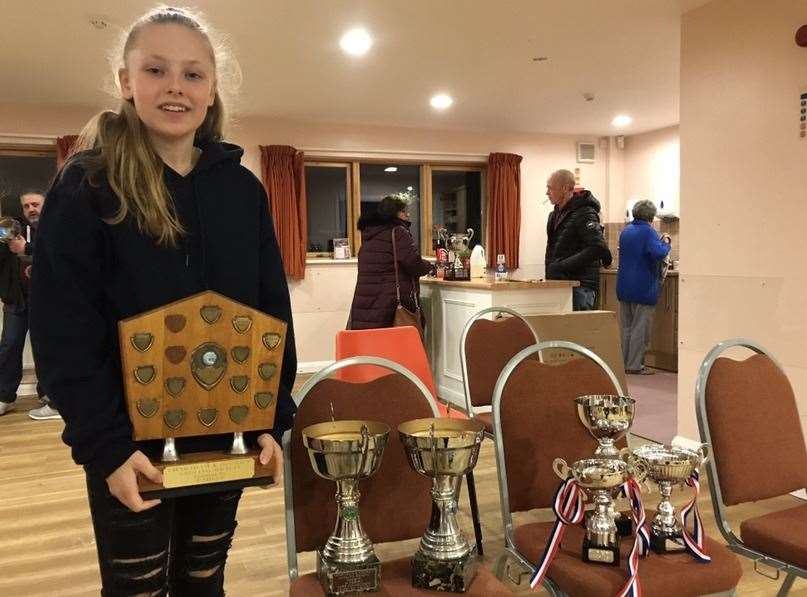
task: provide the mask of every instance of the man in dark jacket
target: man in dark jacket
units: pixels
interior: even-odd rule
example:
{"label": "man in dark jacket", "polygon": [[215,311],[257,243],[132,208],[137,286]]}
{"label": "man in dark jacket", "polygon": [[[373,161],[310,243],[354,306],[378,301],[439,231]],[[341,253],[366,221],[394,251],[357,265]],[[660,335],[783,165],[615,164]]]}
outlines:
{"label": "man in dark jacket", "polygon": [[[20,197],[23,214],[31,226],[22,228],[25,233],[0,245],[0,298],[3,302],[3,328],[0,343],[0,416],[13,409],[23,370],[23,354],[28,327],[28,293],[32,255],[40,213],[44,202],[44,195],[38,191],[25,191]],[[50,405],[39,384],[37,384],[37,392],[44,405],[29,412],[30,417],[39,420],[60,418],[59,413]]]}
{"label": "man in dark jacket", "polygon": [[619,241],[619,268],[617,278],[617,296],[620,302],[620,312],[623,356],[626,372],[630,374],[652,374],[653,370],[643,366],[643,358],[650,340],[652,321],[661,283],[660,265],[670,251],[670,236],[664,235],[660,238],[652,226],[652,222],[656,213],[656,207],[652,202],[645,200],[636,203],[632,209],[633,220],[621,233]]}
{"label": "man in dark jacket", "polygon": [[581,285],[573,289],[573,307],[574,311],[594,309],[599,284],[599,272],[601,264],[607,267],[613,259],[603,236],[599,217],[600,205],[596,198],[587,190],[575,191],[575,177],[569,170],[557,170],[547,180],[547,195],[554,208],[547,221],[547,242],[545,265],[546,279],[577,280]]}

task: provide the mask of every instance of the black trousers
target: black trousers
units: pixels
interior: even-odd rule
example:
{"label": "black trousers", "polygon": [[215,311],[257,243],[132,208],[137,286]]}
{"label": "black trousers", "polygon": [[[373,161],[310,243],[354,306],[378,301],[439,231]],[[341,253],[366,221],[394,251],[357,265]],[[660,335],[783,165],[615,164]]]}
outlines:
{"label": "black trousers", "polygon": [[105,479],[88,471],[86,475],[89,502],[95,535],[102,582],[101,595],[105,597],[159,596],[186,597],[219,597],[224,595],[224,567],[236,525],[236,513],[241,494],[241,490],[164,500],[158,506],[140,513],[133,513],[109,493]]}
{"label": "black trousers", "polygon": [[[10,403],[16,401],[16,393],[21,381],[23,372],[23,354],[28,327],[28,305],[24,304],[4,304],[3,309],[3,323],[2,336],[0,336],[0,401]],[[37,392],[39,396],[43,397],[43,390],[37,383]]]}

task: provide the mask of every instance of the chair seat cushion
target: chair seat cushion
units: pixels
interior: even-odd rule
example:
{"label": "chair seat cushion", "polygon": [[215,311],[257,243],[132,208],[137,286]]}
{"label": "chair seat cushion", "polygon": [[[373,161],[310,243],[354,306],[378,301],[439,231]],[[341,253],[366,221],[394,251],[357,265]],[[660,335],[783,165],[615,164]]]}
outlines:
{"label": "chair seat cushion", "polygon": [[741,523],[740,528],[741,539],[748,547],[807,569],[807,505],[801,505],[796,507],[745,520]]}
{"label": "chair seat cushion", "polygon": [[[403,558],[397,560],[381,563],[381,577],[380,590],[366,595],[391,596],[420,595],[433,597],[442,594],[431,590],[417,589],[411,586],[411,558]],[[463,594],[469,596],[511,596],[512,592],[499,580],[495,576],[484,563],[480,562],[478,572],[471,584],[470,590]],[[290,597],[310,597],[323,596],[324,592],[315,573],[310,573],[293,580],[290,587]]]}
{"label": "chair seat cushion", "polygon": [[491,435],[495,434],[494,433],[493,428],[493,424],[492,413],[487,412],[480,413],[474,414],[474,418],[478,420],[483,423],[485,427],[485,431]]}
{"label": "chair seat cushion", "polygon": [[[661,555],[651,552],[639,562],[639,576],[643,595],[667,595],[674,594],[678,597],[693,597],[732,590],[739,582],[742,572],[738,558],[724,546],[706,537],[705,549],[712,559],[710,563],[700,563],[687,553]],[[633,544],[633,537],[623,538],[620,545],[620,567],[582,562],[581,555],[584,530],[581,526],[567,527],[562,543],[549,570],[548,576],[565,593],[572,597],[611,597],[619,591],[627,579],[627,559]],[[514,532],[515,548],[534,565],[543,554],[553,522],[527,524],[516,528]]]}

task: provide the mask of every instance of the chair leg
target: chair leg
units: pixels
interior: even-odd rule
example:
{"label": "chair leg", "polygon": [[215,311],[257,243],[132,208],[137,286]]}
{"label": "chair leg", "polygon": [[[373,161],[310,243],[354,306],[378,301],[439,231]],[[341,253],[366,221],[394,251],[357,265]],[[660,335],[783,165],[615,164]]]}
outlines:
{"label": "chair leg", "polygon": [[795,580],[796,576],[792,573],[788,573],[784,580],[780,589],[777,594],[777,597],[783,597],[788,594]]}
{"label": "chair leg", "polygon": [[473,471],[469,471],[466,475],[468,490],[469,501],[470,505],[478,555],[483,556],[483,542],[481,526],[478,507],[476,491]]}

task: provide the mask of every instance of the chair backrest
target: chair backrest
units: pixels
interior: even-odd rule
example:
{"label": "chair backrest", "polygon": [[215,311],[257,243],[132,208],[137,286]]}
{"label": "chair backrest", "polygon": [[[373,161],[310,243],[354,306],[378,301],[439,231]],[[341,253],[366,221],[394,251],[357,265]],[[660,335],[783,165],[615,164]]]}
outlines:
{"label": "chair backrest", "polygon": [[[592,457],[598,444],[579,419],[574,399],[585,394],[623,394],[622,389],[613,372],[599,356],[582,346],[567,341],[548,341],[533,345],[521,351],[507,363],[496,383],[493,399],[494,435],[502,512],[506,536],[511,541],[512,512],[550,507],[560,479],[556,477],[551,465],[555,458],[564,458],[569,464],[582,458]],[[587,358],[569,360],[559,364],[544,364],[530,357],[541,351],[557,348],[573,351]]]}
{"label": "chair backrest", "polygon": [[[527,320],[515,310],[505,307],[490,307],[475,313],[466,323],[460,340],[461,362],[467,411],[472,415],[474,407],[490,405],[495,384],[501,371],[513,356],[525,348],[538,342],[537,334]],[[491,320],[485,317],[490,314],[507,314],[511,317],[501,317]]]}
{"label": "chair backrest", "polygon": [[[417,330],[410,326],[358,330],[340,330],[336,336],[336,351],[335,358],[339,360],[356,356],[373,356],[391,360],[402,365],[417,376],[429,390],[433,397],[437,396],[432,373],[423,343]],[[338,370],[337,378],[345,381],[364,382],[389,374],[389,370],[371,365],[361,365]]]}
{"label": "chair backrest", "polygon": [[[309,425],[331,420],[331,407],[336,419],[363,419],[383,422],[390,427],[390,434],[379,472],[360,483],[360,514],[363,527],[374,544],[420,537],[428,524],[431,511],[430,481],[410,468],[397,431],[398,424],[412,419],[438,416],[436,403],[424,385],[408,370],[389,360],[371,357],[360,357],[341,360],[327,367],[306,382],[295,397],[298,407],[293,428],[284,434],[283,441],[285,475],[286,527],[290,578],[297,577],[297,552],[314,550],[323,546],[334,527],[336,514],[336,484],[314,474],[300,431]],[[375,365],[393,373],[364,383],[348,382],[328,377],[345,367]]]}
{"label": "chair backrest", "polygon": [[[807,487],[807,452],[794,393],[787,377],[773,357],[762,347],[750,340],[735,339],[722,342],[710,351],[701,366],[696,386],[696,407],[701,440],[711,445],[712,458],[707,466],[717,504],[731,505],[774,497]],[[748,348],[756,354],[740,361],[719,355],[736,346]]]}

